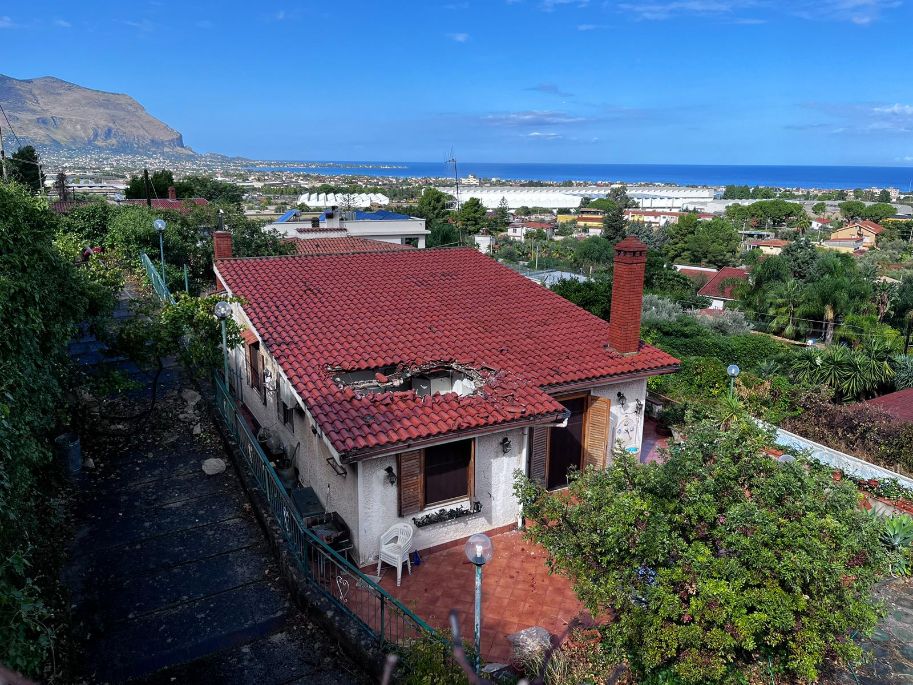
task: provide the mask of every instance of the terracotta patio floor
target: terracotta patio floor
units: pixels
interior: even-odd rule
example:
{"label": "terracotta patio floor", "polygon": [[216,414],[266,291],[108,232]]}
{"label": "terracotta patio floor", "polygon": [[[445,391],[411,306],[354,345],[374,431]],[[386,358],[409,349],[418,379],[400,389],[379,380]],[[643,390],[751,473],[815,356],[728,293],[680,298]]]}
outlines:
{"label": "terracotta patio floor", "polygon": [[[482,657],[489,662],[509,663],[511,647],[505,636],[529,627],[540,625],[559,637],[573,618],[585,613],[566,578],[548,574],[544,549],[525,540],[520,532],[515,531],[493,536],[494,558],[484,567],[482,605]],[[472,640],[474,613],[474,566],[467,561],[461,545],[422,556],[422,564],[414,568],[410,577],[403,568],[402,586],[397,589],[395,569],[385,565],[381,585],[435,628],[447,628],[450,609],[457,611],[463,636]]]}
{"label": "terracotta patio floor", "polygon": [[658,450],[668,447],[670,438],[659,434],[657,430],[657,423],[655,419],[649,418],[645,418],[644,423],[641,450],[640,461],[645,464],[650,463],[659,462],[663,460]]}

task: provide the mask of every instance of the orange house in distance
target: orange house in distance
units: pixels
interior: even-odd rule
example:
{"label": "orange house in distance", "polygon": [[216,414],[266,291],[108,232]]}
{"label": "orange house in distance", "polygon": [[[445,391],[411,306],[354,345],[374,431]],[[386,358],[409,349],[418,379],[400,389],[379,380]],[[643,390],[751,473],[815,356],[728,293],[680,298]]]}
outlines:
{"label": "orange house in distance", "polygon": [[867,221],[855,221],[833,232],[830,237],[831,241],[839,240],[844,241],[855,240],[862,239],[862,247],[871,248],[875,246],[877,239],[885,230],[882,226],[874,222],[865,220]]}

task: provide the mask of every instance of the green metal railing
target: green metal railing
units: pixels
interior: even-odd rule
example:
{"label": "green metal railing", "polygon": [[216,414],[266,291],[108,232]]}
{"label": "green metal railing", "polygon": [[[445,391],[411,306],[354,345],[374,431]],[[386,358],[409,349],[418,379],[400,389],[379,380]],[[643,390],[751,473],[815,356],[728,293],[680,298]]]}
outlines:
{"label": "green metal railing", "polygon": [[382,648],[405,644],[423,635],[436,635],[435,631],[423,620],[390,595],[380,586],[332,548],[306,526],[265,454],[243,418],[239,416],[236,405],[217,373],[214,378],[217,409],[268,503],[272,513],[299,568],[309,584],[337,606],[342,611],[353,618],[367,634],[377,640]]}
{"label": "green metal railing", "polygon": [[140,253],[140,260],[155,292],[164,303],[174,304],[175,300],[161,276],[146,253]]}

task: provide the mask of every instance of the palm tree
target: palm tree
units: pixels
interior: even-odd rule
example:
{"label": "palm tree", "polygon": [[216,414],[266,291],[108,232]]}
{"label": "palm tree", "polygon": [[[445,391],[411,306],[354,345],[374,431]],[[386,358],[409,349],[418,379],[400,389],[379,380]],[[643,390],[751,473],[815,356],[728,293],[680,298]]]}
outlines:
{"label": "palm tree", "polygon": [[804,289],[801,283],[794,279],[790,279],[772,291],[769,298],[768,311],[771,316],[770,326],[778,331],[787,338],[795,338],[805,330],[804,322],[800,322],[798,318],[799,311],[802,305],[804,296]]}

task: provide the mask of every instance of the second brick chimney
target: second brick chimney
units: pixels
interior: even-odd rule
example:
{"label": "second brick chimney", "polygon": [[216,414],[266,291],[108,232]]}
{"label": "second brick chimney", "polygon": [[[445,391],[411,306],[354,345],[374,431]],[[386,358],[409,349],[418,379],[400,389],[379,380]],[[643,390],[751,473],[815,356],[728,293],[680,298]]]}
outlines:
{"label": "second brick chimney", "polygon": [[213,234],[213,257],[214,261],[231,258],[233,250],[232,239],[232,234],[227,231],[215,231]]}
{"label": "second brick chimney", "polygon": [[610,314],[609,341],[614,349],[623,354],[635,353],[639,350],[642,309],[643,291],[647,246],[635,237],[629,235],[615,246],[612,298]]}
{"label": "second brick chimney", "polygon": [[174,186],[169,186],[168,189],[168,199],[173,201],[177,199],[176,190]]}

